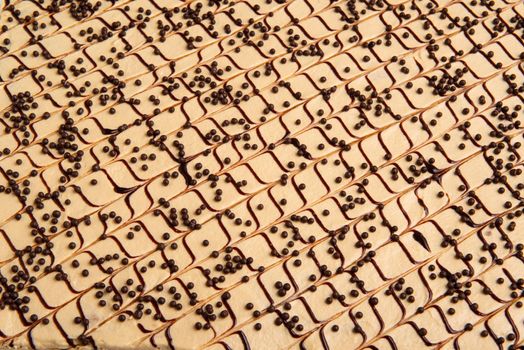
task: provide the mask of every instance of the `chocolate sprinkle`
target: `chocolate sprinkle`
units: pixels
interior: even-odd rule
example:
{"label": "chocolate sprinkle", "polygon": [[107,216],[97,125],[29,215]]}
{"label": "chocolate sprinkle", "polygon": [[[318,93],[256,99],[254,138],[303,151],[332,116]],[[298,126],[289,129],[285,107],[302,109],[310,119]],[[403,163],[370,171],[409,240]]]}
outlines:
{"label": "chocolate sprinkle", "polygon": [[524,4],[518,0],[495,1],[273,0],[5,0],[0,6],[0,201],[0,347],[35,348],[213,348],[390,349],[447,347],[520,349],[522,345],[524,270],[522,128],[524,88]]}

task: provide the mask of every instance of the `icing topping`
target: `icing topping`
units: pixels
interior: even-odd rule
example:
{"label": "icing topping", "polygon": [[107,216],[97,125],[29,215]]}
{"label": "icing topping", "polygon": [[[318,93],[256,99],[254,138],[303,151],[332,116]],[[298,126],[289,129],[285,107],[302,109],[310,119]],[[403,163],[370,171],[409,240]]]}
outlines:
{"label": "icing topping", "polygon": [[256,0],[133,0],[5,0],[0,13],[0,223],[0,347],[38,348],[295,349],[518,348],[522,346],[524,273],[522,144],[524,76],[524,4],[518,0],[469,1],[445,0]]}

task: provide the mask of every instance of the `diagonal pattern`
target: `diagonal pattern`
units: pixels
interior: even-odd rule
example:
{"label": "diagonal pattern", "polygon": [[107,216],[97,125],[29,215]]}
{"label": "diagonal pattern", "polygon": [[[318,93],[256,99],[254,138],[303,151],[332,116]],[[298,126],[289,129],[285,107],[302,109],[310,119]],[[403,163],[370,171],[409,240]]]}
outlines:
{"label": "diagonal pattern", "polygon": [[0,145],[0,347],[42,348],[299,349],[520,348],[523,342],[522,290],[524,286],[522,219],[522,130],[524,79],[524,5],[520,0],[472,1],[293,0],[241,1],[216,0],[6,0],[0,13],[0,104],[2,129]]}

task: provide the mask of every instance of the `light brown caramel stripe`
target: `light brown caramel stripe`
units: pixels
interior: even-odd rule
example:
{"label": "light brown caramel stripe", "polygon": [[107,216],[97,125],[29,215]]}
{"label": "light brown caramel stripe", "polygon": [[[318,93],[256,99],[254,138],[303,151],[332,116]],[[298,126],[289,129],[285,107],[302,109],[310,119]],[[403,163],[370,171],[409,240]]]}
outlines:
{"label": "light brown caramel stripe", "polygon": [[0,348],[45,349],[232,349],[392,349],[521,349],[524,345],[524,207],[524,130],[524,3],[520,0],[35,0],[3,0],[0,9]]}

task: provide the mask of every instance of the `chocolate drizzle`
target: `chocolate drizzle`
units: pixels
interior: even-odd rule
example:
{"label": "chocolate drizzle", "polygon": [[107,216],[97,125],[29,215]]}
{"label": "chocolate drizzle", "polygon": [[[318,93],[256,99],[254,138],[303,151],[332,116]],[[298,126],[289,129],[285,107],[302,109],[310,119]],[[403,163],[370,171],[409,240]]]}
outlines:
{"label": "chocolate drizzle", "polygon": [[0,12],[0,174],[0,345],[28,348],[142,348],[299,348],[306,349],[356,348],[495,347],[520,347],[524,241],[521,236],[523,175],[521,154],[524,81],[524,8],[521,1],[422,2],[277,0],[269,1],[195,1],[136,0],[7,1]]}

